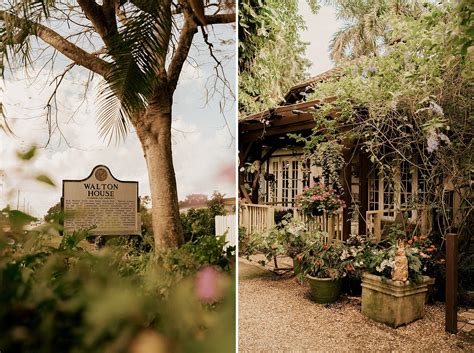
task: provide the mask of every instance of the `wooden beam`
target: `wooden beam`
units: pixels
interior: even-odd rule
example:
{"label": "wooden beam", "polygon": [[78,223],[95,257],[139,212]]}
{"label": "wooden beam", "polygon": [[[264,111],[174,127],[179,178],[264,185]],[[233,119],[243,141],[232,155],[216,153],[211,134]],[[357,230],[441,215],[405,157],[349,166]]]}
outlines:
{"label": "wooden beam", "polygon": [[[245,161],[246,161],[249,154],[254,143],[254,141],[250,141],[246,146],[245,150],[242,155],[239,152],[239,165],[242,166],[244,165]],[[242,146],[244,145],[243,143]],[[239,142],[241,142],[240,140]]]}
{"label": "wooden beam", "polygon": [[288,124],[284,126],[273,128],[265,131],[261,130],[244,133],[240,134],[239,138],[243,143],[247,143],[253,141],[269,136],[281,135],[285,135],[289,133],[298,133],[302,132],[306,130],[310,130],[315,129],[316,125],[314,121],[309,121],[299,124]]}
{"label": "wooden beam", "polygon": [[271,147],[267,152],[261,159],[261,162],[262,164],[267,161],[278,148],[277,146],[271,146]]}
{"label": "wooden beam", "polygon": [[446,285],[445,292],[446,290],[445,313],[445,330],[450,333],[457,334],[457,298],[458,276],[457,269],[458,235],[450,232],[446,237]]}
{"label": "wooden beam", "polygon": [[248,203],[252,203],[252,201],[246,190],[244,185],[240,185],[240,187],[239,188],[241,193],[243,197]]}
{"label": "wooden beam", "polygon": [[344,162],[344,166],[342,171],[342,175],[343,193],[344,191],[343,199],[346,205],[346,206],[343,210],[343,224],[342,239],[345,240],[349,238],[351,230],[351,220],[350,209],[352,204],[351,189],[351,183],[352,185],[351,176],[352,178],[351,167],[352,167],[351,162],[352,150],[348,148],[344,148],[343,152]]}
{"label": "wooden beam", "polygon": [[369,166],[368,154],[360,150],[359,151],[359,212],[358,223],[359,235],[367,234],[366,233],[367,226],[366,222],[367,212],[369,209],[368,200],[369,202],[368,193],[368,188]]}
{"label": "wooden beam", "polygon": [[250,123],[243,123],[239,124],[239,132],[243,134],[253,131],[259,131],[263,133],[263,131],[267,132],[277,127],[282,126],[297,124],[314,121],[313,115],[308,113],[297,115],[290,112],[288,113],[283,113],[286,115],[279,115],[270,121],[270,125],[259,121]]}
{"label": "wooden beam", "polygon": [[261,144],[257,143],[256,142],[254,150],[255,156],[254,160],[257,164],[257,167],[255,172],[254,175],[252,183],[252,196],[251,194],[252,203],[257,204],[258,204],[259,200],[259,189],[260,185],[259,181],[261,165],[261,155],[262,151]]}

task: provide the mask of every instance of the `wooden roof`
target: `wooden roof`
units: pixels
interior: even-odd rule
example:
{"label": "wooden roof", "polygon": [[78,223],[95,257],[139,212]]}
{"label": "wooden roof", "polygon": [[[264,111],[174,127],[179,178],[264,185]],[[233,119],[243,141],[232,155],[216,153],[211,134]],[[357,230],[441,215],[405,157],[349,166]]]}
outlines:
{"label": "wooden roof", "polygon": [[304,93],[310,93],[314,92],[314,86],[318,83],[323,82],[333,77],[340,77],[343,71],[341,67],[335,67],[331,69],[310,78],[292,87],[285,96],[285,102],[292,104],[304,98]]}
{"label": "wooden roof", "polygon": [[315,126],[315,121],[312,113],[318,109],[322,104],[335,101],[337,97],[329,97],[322,100],[318,99],[299,103],[282,106],[272,109],[267,110],[263,112],[250,115],[239,121],[239,140],[243,142],[248,142],[265,137],[290,133],[294,133],[306,130],[312,130]]}
{"label": "wooden roof", "polygon": [[300,83],[292,87],[285,97],[285,102],[283,105],[260,112],[249,115],[239,120],[239,141],[245,143],[273,136],[282,135],[289,133],[296,133],[313,129],[315,125],[313,114],[322,104],[335,101],[337,97],[329,97],[322,99],[316,99],[308,101],[300,101],[305,98],[303,92],[307,93],[313,92],[315,84],[325,81],[332,77],[339,77],[342,72],[342,67],[335,67]]}

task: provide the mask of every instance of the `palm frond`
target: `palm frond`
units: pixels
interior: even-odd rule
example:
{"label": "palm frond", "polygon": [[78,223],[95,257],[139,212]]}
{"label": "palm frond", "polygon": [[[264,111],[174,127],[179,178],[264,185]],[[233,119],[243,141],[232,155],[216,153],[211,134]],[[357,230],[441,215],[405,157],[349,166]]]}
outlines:
{"label": "palm frond", "polygon": [[108,53],[113,65],[112,69],[105,78],[107,83],[105,88],[100,90],[98,99],[99,103],[98,120],[100,136],[108,138],[109,143],[113,140],[120,140],[124,138],[129,130],[130,121],[137,114],[144,111],[156,88],[164,77],[164,68],[171,30],[172,20],[170,7],[162,6],[158,1],[134,1],[134,6],[128,13],[127,23],[122,27],[116,37],[111,40]]}
{"label": "palm frond", "polygon": [[346,24],[332,36],[329,47],[331,59],[336,62],[339,62],[344,59],[348,57],[348,53],[353,45],[359,31],[359,26],[351,24]]}

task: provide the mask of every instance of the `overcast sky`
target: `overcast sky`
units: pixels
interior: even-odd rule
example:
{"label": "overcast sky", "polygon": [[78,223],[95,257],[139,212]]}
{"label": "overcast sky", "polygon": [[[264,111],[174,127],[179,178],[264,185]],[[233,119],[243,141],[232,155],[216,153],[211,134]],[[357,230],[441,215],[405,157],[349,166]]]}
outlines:
{"label": "overcast sky", "polygon": [[305,54],[312,63],[312,65],[309,70],[310,75],[314,76],[325,71],[330,69],[334,66],[329,57],[329,53],[328,49],[331,37],[341,26],[342,23],[336,19],[335,10],[333,6],[322,6],[318,13],[316,15],[312,14],[306,0],[299,0],[299,10],[306,22],[307,30],[301,32],[301,39],[306,42],[309,43]]}
{"label": "overcast sky", "polygon": [[[149,195],[148,177],[141,147],[134,132],[130,133],[124,143],[117,146],[109,146],[98,137],[96,123],[96,80],[83,101],[84,84],[87,74],[86,70],[78,68],[72,70],[64,79],[57,97],[58,107],[57,119],[62,132],[56,130],[48,146],[41,149],[37,158],[32,163],[22,164],[15,156],[17,150],[24,150],[33,143],[43,147],[48,139],[48,129],[45,119],[45,106],[53,87],[49,85],[48,72],[31,72],[28,79],[23,70],[18,70],[3,83],[4,89],[0,93],[16,137],[8,137],[0,132],[0,169],[6,172],[3,189],[0,185],[0,207],[8,203],[16,208],[20,189],[19,206],[29,205],[35,216],[42,216],[61,196],[61,179],[84,179],[96,164],[106,164],[119,180],[138,180],[140,195]],[[213,65],[205,48],[199,40],[192,51],[193,63],[185,66],[174,99],[174,110],[173,133],[174,139],[173,154],[180,200],[193,193],[204,193],[209,195],[215,190],[232,197],[236,188],[231,172],[235,164],[235,104],[227,99],[225,108],[228,127],[220,111],[221,100],[216,97],[206,104],[206,83],[213,72]],[[331,36],[341,24],[336,21],[334,8],[325,6],[315,16],[311,13],[305,0],[300,0],[300,13],[304,16],[308,29],[301,32],[302,39],[309,43],[306,53],[312,64],[309,73],[313,76],[333,67],[328,54],[328,47]],[[225,61],[225,72],[231,84],[235,86],[235,57]],[[46,173],[56,184],[55,188],[31,181],[31,176]],[[223,39],[234,38],[232,26],[216,26],[216,37]],[[64,60],[52,75],[60,74],[68,61]],[[216,43],[217,49],[225,49]]]}
{"label": "overcast sky", "polygon": [[[25,150],[33,143],[44,147],[48,139],[48,128],[45,117],[45,107],[53,88],[48,71],[30,72],[29,77],[21,70],[8,74],[0,92],[10,124],[17,137],[7,136],[0,131],[0,170],[4,170],[6,175],[3,191],[0,187],[0,207],[7,203],[17,207],[19,189],[19,207],[29,206],[35,216],[43,216],[50,207],[60,200],[62,179],[81,179],[87,177],[95,165],[104,164],[108,166],[115,177],[122,180],[139,180],[139,195],[149,195],[149,189],[146,165],[140,144],[134,132],[130,133],[123,144],[109,146],[98,136],[96,122],[96,107],[95,100],[98,81],[94,81],[83,102],[84,85],[88,73],[85,69],[75,68],[64,79],[57,96],[58,110],[57,118],[61,131],[55,131],[48,147],[40,149],[38,156],[30,163],[20,163],[16,157],[16,150]],[[235,190],[235,180],[231,173],[235,165],[235,105],[232,99],[226,99],[224,108],[228,126],[219,110],[223,102],[218,95],[206,103],[210,78],[213,73],[213,63],[198,34],[196,44],[191,53],[193,61],[185,65],[174,99],[173,145],[173,155],[180,199],[184,199],[186,195],[194,193],[210,194],[215,190],[233,197]],[[235,88],[235,45],[221,46],[216,39],[234,39],[234,31],[231,25],[216,26],[209,39],[214,40],[216,51],[226,49],[229,56],[225,62],[225,71],[231,85]],[[51,187],[31,180],[32,176],[47,174],[57,186]],[[67,61],[62,59],[52,76],[61,73]],[[39,64],[34,68],[39,71]],[[61,137],[61,132],[67,141]]]}

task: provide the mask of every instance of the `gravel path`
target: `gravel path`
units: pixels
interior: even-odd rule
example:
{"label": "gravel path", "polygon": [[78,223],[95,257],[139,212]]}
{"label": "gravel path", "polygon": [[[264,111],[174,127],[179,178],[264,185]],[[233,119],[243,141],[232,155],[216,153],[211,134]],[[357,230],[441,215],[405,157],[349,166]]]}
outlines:
{"label": "gravel path", "polygon": [[311,302],[307,285],[299,285],[294,278],[278,277],[242,259],[239,262],[239,352],[353,352],[370,351],[415,352],[462,352],[474,352],[474,345],[457,336],[444,333],[444,308],[440,305],[427,305],[425,318],[409,325],[394,329],[366,318],[360,312],[360,301],[356,298],[350,299],[346,297],[333,304],[327,305]]}

